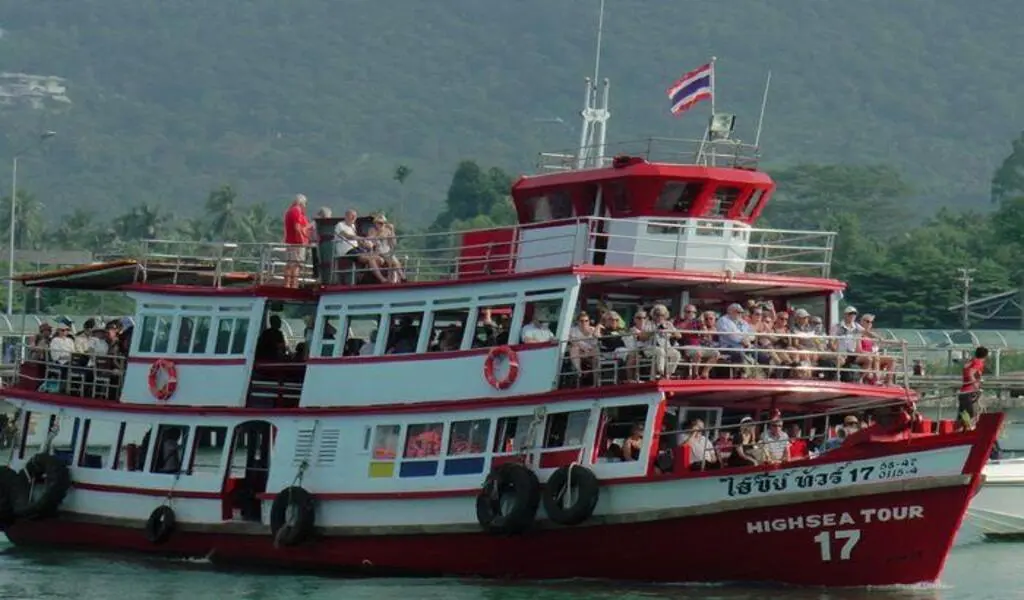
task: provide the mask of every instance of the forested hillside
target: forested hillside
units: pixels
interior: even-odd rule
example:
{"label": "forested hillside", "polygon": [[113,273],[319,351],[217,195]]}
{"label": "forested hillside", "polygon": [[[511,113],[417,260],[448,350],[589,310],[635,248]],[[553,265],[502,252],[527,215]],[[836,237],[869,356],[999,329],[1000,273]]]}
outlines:
{"label": "forested hillside", "polygon": [[[592,72],[597,0],[519,0],[503,3],[474,0],[223,0],[219,2],[138,0],[4,0],[0,5],[0,71],[63,77],[69,103],[49,101],[35,105],[0,93],[0,125],[6,138],[0,160],[27,146],[41,129],[54,129],[60,134],[22,161],[21,186],[35,193],[50,218],[80,206],[101,215],[143,204],[180,216],[199,215],[210,190],[231,183],[243,204],[273,201],[279,208],[296,191],[307,193],[313,206],[406,207],[416,224],[428,224],[441,209],[454,164],[465,157],[515,173],[529,170],[536,150],[571,147],[576,137],[583,76]],[[766,70],[774,71],[764,142],[770,168],[809,163],[893,163],[914,191],[906,199],[909,214],[931,212],[937,205],[986,206],[991,174],[1024,124],[1020,4],[1015,0],[986,0],[983,10],[969,3],[928,0],[666,2],[608,0],[601,74],[613,79],[611,138],[695,134],[702,127],[708,107],[700,106],[680,120],[669,117],[664,89],[682,72],[718,56],[718,107],[740,114],[739,134],[751,138]],[[412,169],[403,185],[391,177],[399,163]]]}

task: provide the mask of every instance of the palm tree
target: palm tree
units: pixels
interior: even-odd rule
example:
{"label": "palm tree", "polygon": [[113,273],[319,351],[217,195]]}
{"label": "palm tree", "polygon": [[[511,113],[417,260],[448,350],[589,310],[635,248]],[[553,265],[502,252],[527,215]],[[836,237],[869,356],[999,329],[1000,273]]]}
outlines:
{"label": "palm tree", "polygon": [[117,239],[124,241],[134,241],[156,238],[158,232],[170,221],[168,216],[160,212],[159,208],[144,203],[131,208],[129,212],[120,216],[114,220],[113,231]]}
{"label": "palm tree", "polygon": [[210,218],[210,233],[212,238],[226,241],[228,236],[233,236],[237,230],[239,216],[236,209],[237,194],[230,185],[225,184],[209,193],[206,203],[206,211]]}
{"label": "palm tree", "polygon": [[240,224],[247,241],[256,243],[271,242],[279,240],[283,229],[283,222],[282,218],[270,212],[265,203],[260,203],[252,206],[240,219]]}
{"label": "palm tree", "polygon": [[[36,249],[42,243],[45,230],[42,215],[44,206],[34,195],[23,190],[18,190],[17,195],[15,223],[16,227],[15,236],[15,244],[17,248],[26,249]],[[6,196],[0,202],[0,222],[5,232],[10,230],[10,215],[11,209],[10,196]]]}

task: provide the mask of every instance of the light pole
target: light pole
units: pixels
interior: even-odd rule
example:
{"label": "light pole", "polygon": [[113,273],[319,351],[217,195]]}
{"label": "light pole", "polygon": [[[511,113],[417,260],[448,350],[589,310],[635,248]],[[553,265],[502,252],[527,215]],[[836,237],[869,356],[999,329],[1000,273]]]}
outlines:
{"label": "light pole", "polygon": [[56,135],[56,131],[44,131],[32,146],[27,147],[15,153],[12,162],[12,174],[10,204],[9,245],[9,263],[7,287],[7,300],[6,313],[9,317],[13,313],[14,282],[13,284],[15,255],[16,219],[17,170],[20,156],[32,149],[37,144],[41,144]]}

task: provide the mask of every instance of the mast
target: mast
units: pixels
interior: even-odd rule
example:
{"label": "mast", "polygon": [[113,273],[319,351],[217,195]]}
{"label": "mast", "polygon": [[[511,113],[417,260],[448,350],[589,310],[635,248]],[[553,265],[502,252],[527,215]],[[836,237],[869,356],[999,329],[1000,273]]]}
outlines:
{"label": "mast", "polygon": [[602,166],[606,142],[606,123],[610,116],[608,108],[610,80],[606,77],[601,83],[603,88],[599,95],[600,65],[605,0],[600,1],[595,58],[594,77],[585,79],[585,101],[581,116],[583,121],[576,167],[580,169]]}

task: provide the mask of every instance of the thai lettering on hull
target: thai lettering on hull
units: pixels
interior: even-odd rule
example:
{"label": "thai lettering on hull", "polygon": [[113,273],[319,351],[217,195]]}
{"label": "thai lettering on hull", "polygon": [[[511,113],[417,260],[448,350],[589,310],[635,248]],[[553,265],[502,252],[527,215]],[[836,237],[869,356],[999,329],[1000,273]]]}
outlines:
{"label": "thai lettering on hull", "polygon": [[722,477],[718,480],[725,485],[727,496],[732,497],[741,497],[766,494],[774,492],[810,490],[853,484],[909,478],[919,475],[917,459],[913,457],[896,460],[889,460],[855,463],[850,462],[767,473],[761,473],[743,476]]}

